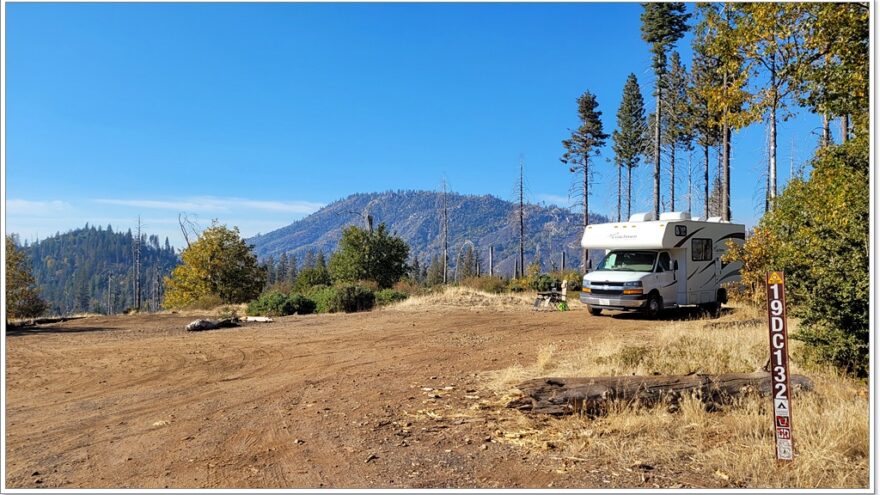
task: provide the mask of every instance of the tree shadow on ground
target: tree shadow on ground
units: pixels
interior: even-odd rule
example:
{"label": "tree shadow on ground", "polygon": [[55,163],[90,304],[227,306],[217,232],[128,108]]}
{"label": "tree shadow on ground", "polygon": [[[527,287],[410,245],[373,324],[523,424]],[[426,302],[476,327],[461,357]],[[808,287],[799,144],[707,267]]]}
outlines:
{"label": "tree shadow on ground", "polygon": [[7,326],[6,333],[6,337],[17,337],[30,335],[47,334],[70,334],[109,331],[113,328],[103,327],[87,327],[67,328],[51,327],[29,326]]}

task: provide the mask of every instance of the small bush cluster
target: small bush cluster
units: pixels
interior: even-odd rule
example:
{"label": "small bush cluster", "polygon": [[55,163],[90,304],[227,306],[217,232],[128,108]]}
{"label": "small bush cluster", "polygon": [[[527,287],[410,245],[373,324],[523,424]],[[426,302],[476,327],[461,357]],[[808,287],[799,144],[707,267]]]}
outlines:
{"label": "small bush cluster", "polygon": [[377,305],[382,306],[405,300],[408,298],[408,294],[392,289],[384,289],[375,293],[375,301]]}
{"label": "small bush cluster", "polygon": [[376,294],[368,288],[358,285],[341,285],[339,286],[317,286],[312,288],[306,295],[316,303],[317,313],[355,312],[371,310],[376,303]]}
{"label": "small bush cluster", "polygon": [[275,316],[283,316],[295,314],[310,314],[315,312],[316,308],[316,302],[300,294],[292,294],[288,295],[281,292],[272,291],[263,294],[257,299],[251,302],[247,308],[248,315]]}
{"label": "small bush cluster", "polygon": [[366,311],[373,308],[376,300],[374,292],[367,288],[356,285],[348,285],[336,288],[336,293],[334,301],[336,311],[353,312]]}

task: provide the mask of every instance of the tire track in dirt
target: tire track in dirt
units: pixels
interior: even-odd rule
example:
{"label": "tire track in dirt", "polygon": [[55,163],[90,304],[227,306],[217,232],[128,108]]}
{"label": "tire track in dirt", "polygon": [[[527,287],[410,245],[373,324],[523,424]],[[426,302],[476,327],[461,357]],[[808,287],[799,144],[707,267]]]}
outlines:
{"label": "tire track in dirt", "polygon": [[[510,457],[510,452],[467,454],[445,448],[444,433],[419,432],[406,447],[393,426],[405,413],[426,407],[412,388],[433,378],[450,383],[472,383],[473,374],[532,359],[541,344],[560,341],[577,342],[602,331],[595,321],[576,313],[400,313],[381,311],[365,314],[281,318],[273,324],[188,334],[181,329],[192,317],[156,316],[97,318],[67,322],[50,333],[6,337],[7,355],[17,375],[30,373],[44,377],[39,380],[7,374],[7,484],[11,487],[266,487],[475,486],[498,486],[514,476],[509,472],[487,473],[479,466],[516,464],[527,471],[533,469]],[[414,469],[411,459],[448,465],[432,475],[403,476]],[[642,323],[637,321],[614,326],[635,331]],[[80,328],[104,328],[100,331],[76,332]],[[39,486],[31,472],[41,472]]]}

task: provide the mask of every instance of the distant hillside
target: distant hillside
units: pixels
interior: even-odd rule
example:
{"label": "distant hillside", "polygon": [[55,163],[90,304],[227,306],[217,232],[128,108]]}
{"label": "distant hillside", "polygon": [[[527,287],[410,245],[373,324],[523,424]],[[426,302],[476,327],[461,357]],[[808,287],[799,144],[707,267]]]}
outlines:
{"label": "distant hillside", "polygon": [[[53,236],[23,247],[32,261],[33,273],[40,288],[42,297],[49,302],[49,314],[67,314],[79,312],[107,312],[108,282],[110,286],[112,308],[115,313],[134,306],[134,237],[130,231],[115,233],[109,225],[106,229],[86,226],[84,228]],[[162,245],[158,237],[144,235],[141,251],[141,273],[142,307],[152,309],[157,277],[167,275],[179,262],[174,248],[170,246],[167,237]]]}
{"label": "distant hillside", "polygon": [[[295,255],[300,264],[309,250],[333,252],[345,227],[353,224],[363,226],[365,212],[373,216],[375,225],[384,222],[411,246],[411,256],[416,255],[423,266],[429,264],[431,257],[442,253],[441,218],[442,193],[430,191],[400,191],[368,194],[355,194],[335,202],[304,218],[278,230],[248,239],[260,259],[277,258],[283,253]],[[513,274],[515,260],[518,255],[518,205],[489,195],[480,196],[453,194],[447,196],[449,216],[449,250],[450,265],[454,266],[458,251],[468,240],[475,245],[486,266],[489,246],[494,246],[496,273],[507,275]],[[569,268],[580,264],[579,244],[582,233],[582,216],[561,208],[528,204],[525,209],[526,263],[530,263],[539,255],[545,270],[560,265],[560,252],[565,251]],[[607,222],[607,218],[591,214],[591,223]]]}

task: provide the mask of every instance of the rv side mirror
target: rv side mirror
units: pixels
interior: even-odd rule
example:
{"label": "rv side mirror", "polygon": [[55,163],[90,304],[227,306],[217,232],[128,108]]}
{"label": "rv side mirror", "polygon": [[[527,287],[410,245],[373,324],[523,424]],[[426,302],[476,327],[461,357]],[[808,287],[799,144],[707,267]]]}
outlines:
{"label": "rv side mirror", "polygon": [[589,272],[592,271],[592,260],[588,258],[587,263],[587,270],[585,271]]}
{"label": "rv side mirror", "polygon": [[673,260],[672,265],[673,271],[677,271],[678,269],[678,265],[677,260]]}

